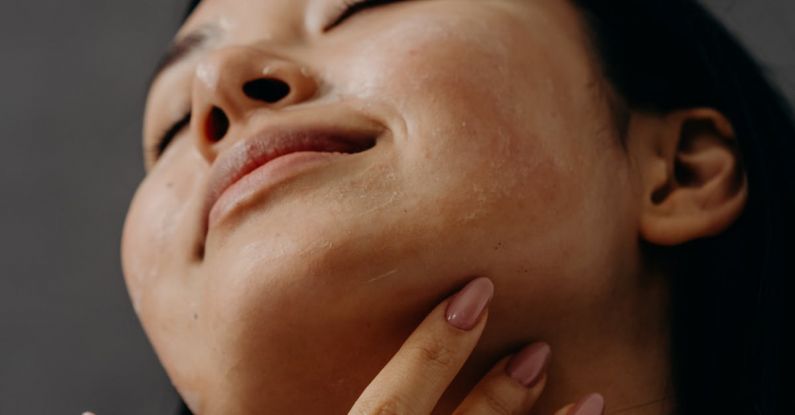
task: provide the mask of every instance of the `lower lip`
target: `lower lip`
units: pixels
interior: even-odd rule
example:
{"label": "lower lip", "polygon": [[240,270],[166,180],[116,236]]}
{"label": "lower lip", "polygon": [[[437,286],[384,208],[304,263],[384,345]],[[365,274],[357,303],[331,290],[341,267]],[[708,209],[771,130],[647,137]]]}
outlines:
{"label": "lower lip", "polygon": [[308,152],[297,152],[281,156],[270,161],[254,170],[236,182],[224,191],[212,207],[208,217],[208,227],[212,227],[221,221],[233,211],[251,199],[274,187],[283,181],[315,167],[327,164],[338,158],[351,155],[346,153]]}

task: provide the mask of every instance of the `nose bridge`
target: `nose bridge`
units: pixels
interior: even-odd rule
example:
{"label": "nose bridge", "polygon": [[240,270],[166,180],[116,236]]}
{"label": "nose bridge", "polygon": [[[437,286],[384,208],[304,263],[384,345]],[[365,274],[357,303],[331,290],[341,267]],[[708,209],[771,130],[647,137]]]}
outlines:
{"label": "nose bridge", "polygon": [[196,139],[195,144],[208,162],[212,162],[222,149],[231,145],[247,120],[250,112],[266,109],[274,110],[302,102],[314,96],[318,88],[317,82],[303,65],[283,57],[277,56],[257,48],[244,46],[230,46],[210,52],[196,65],[193,79],[191,128]]}
{"label": "nose bridge", "polygon": [[224,110],[227,116],[231,118],[239,118],[244,110],[244,103],[239,94],[239,90],[244,82],[257,76],[254,68],[258,65],[257,61],[266,61],[263,57],[255,56],[251,50],[241,47],[228,47],[211,52],[198,63],[195,70],[193,88],[194,106],[199,106],[198,110],[207,105],[212,105]]}

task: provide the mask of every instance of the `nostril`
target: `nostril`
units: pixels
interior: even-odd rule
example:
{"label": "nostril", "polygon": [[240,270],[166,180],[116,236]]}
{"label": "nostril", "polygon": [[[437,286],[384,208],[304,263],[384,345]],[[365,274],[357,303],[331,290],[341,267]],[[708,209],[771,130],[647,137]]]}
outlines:
{"label": "nostril", "polygon": [[229,120],[225,113],[219,107],[213,107],[206,121],[205,130],[206,135],[212,142],[217,142],[224,138],[229,128]]}
{"label": "nostril", "polygon": [[252,99],[269,103],[275,103],[285,98],[290,92],[290,86],[285,82],[278,79],[270,78],[261,78],[246,83],[243,87],[244,92],[248,97]]}

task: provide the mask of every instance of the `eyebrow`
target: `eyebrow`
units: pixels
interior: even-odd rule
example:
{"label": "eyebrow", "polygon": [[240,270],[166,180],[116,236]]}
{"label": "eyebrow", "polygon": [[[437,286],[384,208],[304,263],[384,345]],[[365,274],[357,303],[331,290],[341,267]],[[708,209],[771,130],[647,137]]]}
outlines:
{"label": "eyebrow", "polygon": [[213,36],[214,28],[210,26],[206,26],[196,30],[181,38],[174,41],[168,48],[157,64],[148,84],[148,89],[150,89],[155,80],[161,76],[163,72],[177,64],[204,47]]}

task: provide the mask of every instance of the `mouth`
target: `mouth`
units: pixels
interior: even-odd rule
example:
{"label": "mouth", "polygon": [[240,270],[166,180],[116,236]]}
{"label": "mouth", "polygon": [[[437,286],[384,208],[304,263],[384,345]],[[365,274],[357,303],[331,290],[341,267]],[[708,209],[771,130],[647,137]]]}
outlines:
{"label": "mouth", "polygon": [[328,163],[337,158],[367,151],[375,146],[377,138],[384,130],[380,125],[375,125],[371,122],[344,125],[324,124],[312,124],[274,125],[236,143],[220,154],[211,167],[202,216],[205,241],[210,229],[239,208],[255,195],[259,195],[289,178],[322,164]]}

